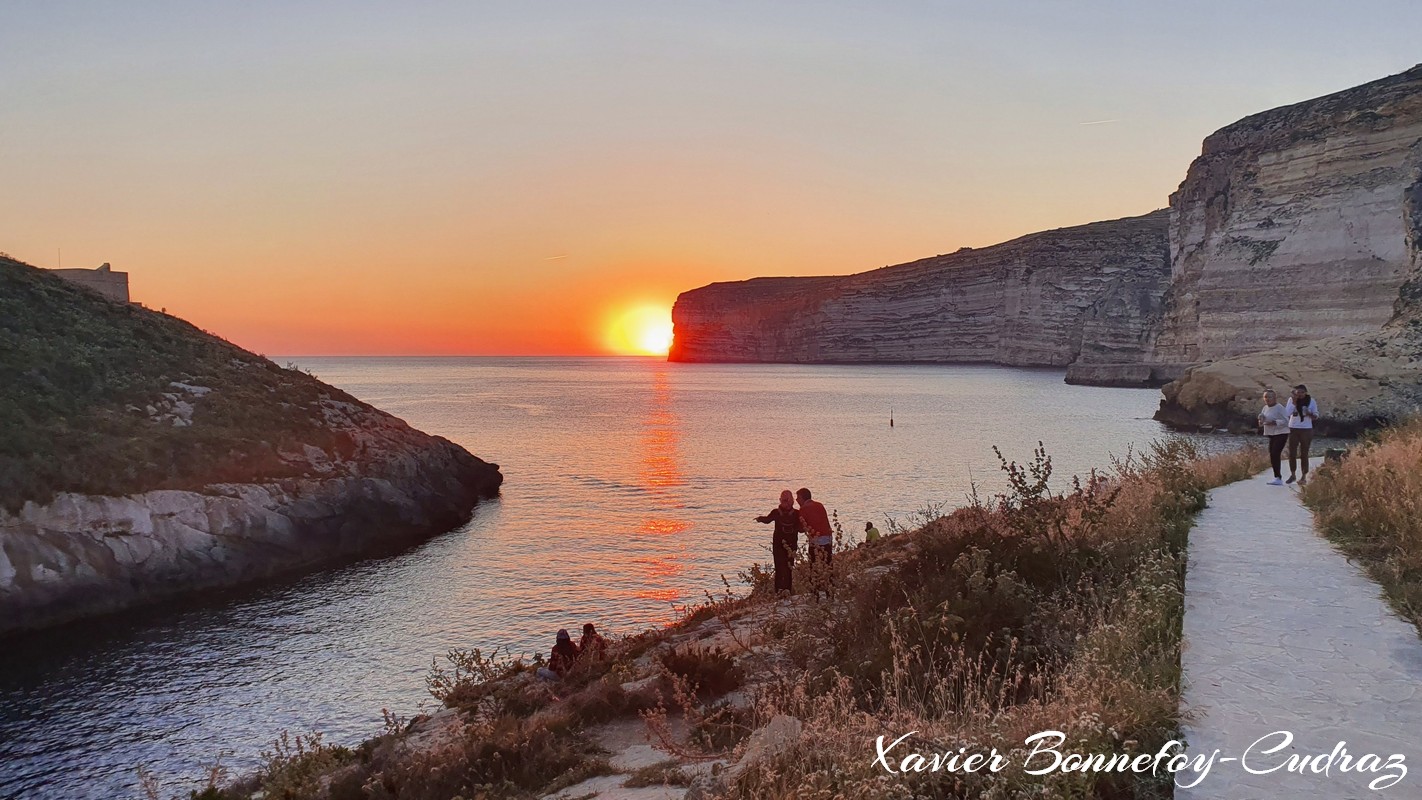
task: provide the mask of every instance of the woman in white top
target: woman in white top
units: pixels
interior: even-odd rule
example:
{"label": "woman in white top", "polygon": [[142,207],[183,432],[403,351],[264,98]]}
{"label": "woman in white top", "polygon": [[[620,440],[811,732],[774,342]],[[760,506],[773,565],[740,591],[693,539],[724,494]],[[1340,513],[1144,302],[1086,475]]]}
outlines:
{"label": "woman in white top", "polygon": [[1268,449],[1274,477],[1269,481],[1269,485],[1283,485],[1281,470],[1281,457],[1289,436],[1288,416],[1285,406],[1277,403],[1276,394],[1273,390],[1266,390],[1263,394],[1264,406],[1259,415],[1257,420],[1269,442]]}
{"label": "woman in white top", "polygon": [[1309,468],[1309,450],[1313,436],[1313,425],[1319,414],[1318,406],[1308,393],[1306,386],[1300,384],[1294,388],[1285,410],[1288,417],[1288,450],[1291,476],[1285,483],[1293,484],[1295,480],[1296,457],[1301,453],[1302,463],[1302,471],[1299,480],[1300,485],[1306,484]]}

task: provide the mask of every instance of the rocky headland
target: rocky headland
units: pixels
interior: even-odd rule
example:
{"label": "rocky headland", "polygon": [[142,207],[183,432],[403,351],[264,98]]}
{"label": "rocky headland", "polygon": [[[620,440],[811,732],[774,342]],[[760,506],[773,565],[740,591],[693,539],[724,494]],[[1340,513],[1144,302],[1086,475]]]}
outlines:
{"label": "rocky headland", "polygon": [[0,633],[34,628],[202,589],[234,585],[411,544],[463,524],[479,499],[495,496],[503,479],[497,468],[444,438],[428,435],[298,370],[283,368],[176,318],[104,297],[28,265],[0,257]]}
{"label": "rocky headland", "polygon": [[[676,335],[669,358],[690,362],[991,363],[1015,366],[1067,366],[1087,357],[1098,363],[1143,365],[1148,321],[1158,315],[1168,275],[1168,213],[1164,210],[1141,216],[1032,234],[1002,244],[957,252],[844,277],[766,278],[715,284],[681,294],[672,309]],[[1153,378],[1149,365],[1122,380],[1146,384]]]}
{"label": "rocky headland", "polygon": [[1209,136],[1165,212],[1029,235],[1007,243],[843,277],[771,278],[716,284],[682,293],[675,304],[672,360],[798,362],[987,362],[1015,366],[1065,366],[1067,382],[1103,385],[1165,385],[1159,420],[1186,426],[1251,426],[1261,388],[1306,383],[1324,405],[1325,431],[1347,433],[1404,416],[1422,400],[1422,335],[1416,306],[1422,285],[1422,66],[1362,86],[1247,117]]}

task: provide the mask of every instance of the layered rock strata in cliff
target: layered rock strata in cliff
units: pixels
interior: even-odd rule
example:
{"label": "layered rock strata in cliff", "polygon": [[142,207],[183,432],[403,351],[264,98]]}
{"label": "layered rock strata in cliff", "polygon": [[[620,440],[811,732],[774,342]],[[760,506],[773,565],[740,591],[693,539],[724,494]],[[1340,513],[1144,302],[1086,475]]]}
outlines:
{"label": "layered rock strata in cliff", "polygon": [[[844,277],[768,278],[710,285],[681,294],[673,308],[675,335],[670,358],[675,361],[730,362],[974,362],[1021,366],[1067,366],[1088,355],[1100,374],[1134,385],[1159,380],[1145,359],[1150,321],[1158,316],[1168,273],[1166,211],[1148,215],[1037,233],[991,247],[973,249]],[[1129,375],[1116,365],[1130,365]]]}
{"label": "layered rock strata in cliff", "polygon": [[1419,210],[1422,176],[1422,68],[1418,68],[1339,93],[1248,117],[1210,136],[1171,203],[1172,283],[1160,332],[1150,354],[1155,361],[1204,362],[1165,389],[1159,420],[1180,423],[1251,427],[1262,389],[1305,383],[1324,406],[1325,428],[1345,433],[1411,412],[1419,400],[1417,325]]}

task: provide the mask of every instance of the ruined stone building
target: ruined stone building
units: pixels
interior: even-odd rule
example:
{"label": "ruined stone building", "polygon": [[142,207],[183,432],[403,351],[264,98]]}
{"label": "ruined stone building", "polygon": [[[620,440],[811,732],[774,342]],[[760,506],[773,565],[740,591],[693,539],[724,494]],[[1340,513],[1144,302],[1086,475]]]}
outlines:
{"label": "ruined stone building", "polygon": [[112,271],[110,263],[105,263],[95,269],[55,269],[50,271],[65,280],[94,291],[112,300],[129,303],[128,273]]}

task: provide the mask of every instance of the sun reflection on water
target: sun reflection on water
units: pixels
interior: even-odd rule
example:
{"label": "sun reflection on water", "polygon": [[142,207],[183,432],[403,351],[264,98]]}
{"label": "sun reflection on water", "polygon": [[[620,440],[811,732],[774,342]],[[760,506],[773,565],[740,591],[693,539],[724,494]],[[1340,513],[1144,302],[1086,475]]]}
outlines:
{"label": "sun reflection on water", "polygon": [[679,448],[679,428],[666,367],[653,371],[649,405],[642,423],[640,482],[642,488],[655,497],[656,515],[645,517],[637,527],[637,534],[656,538],[649,543],[645,554],[633,559],[641,574],[641,586],[632,593],[635,597],[671,603],[684,599],[682,591],[673,585],[686,570],[685,547],[693,525],[681,515],[685,503],[676,490],[688,485],[682,469]]}
{"label": "sun reflection on water", "polygon": [[670,535],[683,533],[689,530],[691,526],[689,522],[680,519],[658,518],[649,518],[642,523],[637,532],[646,535]]}

